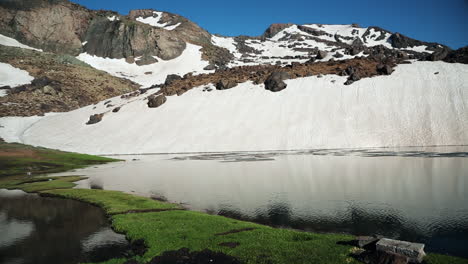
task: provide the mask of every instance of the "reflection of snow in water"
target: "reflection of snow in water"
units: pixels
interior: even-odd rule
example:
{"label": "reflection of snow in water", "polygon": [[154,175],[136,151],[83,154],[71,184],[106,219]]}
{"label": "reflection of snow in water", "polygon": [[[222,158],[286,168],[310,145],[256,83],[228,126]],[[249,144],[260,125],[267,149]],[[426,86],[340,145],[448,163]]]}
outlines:
{"label": "reflection of snow in water", "polygon": [[93,234],[81,241],[83,249],[86,252],[90,252],[104,245],[113,245],[120,244],[124,245],[126,244],[126,240],[124,235],[118,234],[114,232],[111,228],[107,227],[106,227]]}
{"label": "reflection of snow in water", "polygon": [[14,219],[8,219],[5,212],[0,212],[0,248],[6,247],[10,246],[14,244],[18,241],[28,237],[34,229],[34,223],[27,221],[18,221]]}

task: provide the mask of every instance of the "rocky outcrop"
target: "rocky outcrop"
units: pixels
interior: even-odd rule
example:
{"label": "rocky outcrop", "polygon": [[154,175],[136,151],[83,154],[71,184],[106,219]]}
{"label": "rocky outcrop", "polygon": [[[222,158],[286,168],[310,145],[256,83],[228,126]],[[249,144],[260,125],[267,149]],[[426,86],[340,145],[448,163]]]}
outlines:
{"label": "rocky outcrop", "polygon": [[182,78],[182,77],[176,74],[171,74],[167,75],[164,85],[168,86],[173,84],[175,81],[183,79]]}
{"label": "rocky outcrop", "polygon": [[281,31],[289,27],[295,25],[290,23],[284,24],[279,23],[277,24],[273,24],[269,26],[262,36],[264,38],[271,38]]}
{"label": "rocky outcrop", "polygon": [[77,54],[81,51],[82,45],[82,40],[86,33],[89,23],[93,16],[93,12],[86,9],[80,6],[67,1],[35,0],[16,0],[14,1],[0,1],[0,34],[14,38],[28,45],[48,51],[60,53]]}
{"label": "rocky outcrop", "polygon": [[274,72],[264,81],[265,89],[274,92],[278,92],[285,89],[288,85],[283,81],[291,78],[289,74],[287,72],[281,71],[276,71],[278,72]]}
{"label": "rocky outcrop", "polygon": [[69,55],[55,55],[51,53],[43,53],[11,47],[0,46],[0,62],[7,63],[15,67],[26,71],[35,78],[31,84],[16,87],[12,89],[8,96],[0,97],[0,117],[9,116],[26,116],[41,115],[48,112],[65,112],[96,103],[109,98],[138,90],[139,85],[127,80],[115,77],[101,71],[97,70]]}
{"label": "rocky outcrop", "polygon": [[454,63],[461,63],[468,64],[468,46],[464,47],[454,51],[451,51],[443,60],[447,62]]}

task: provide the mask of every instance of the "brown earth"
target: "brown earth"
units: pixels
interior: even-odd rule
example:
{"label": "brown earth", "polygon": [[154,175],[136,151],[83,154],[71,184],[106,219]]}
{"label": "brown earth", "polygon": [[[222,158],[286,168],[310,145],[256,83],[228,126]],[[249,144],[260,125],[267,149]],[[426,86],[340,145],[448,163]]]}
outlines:
{"label": "brown earth", "polygon": [[209,74],[193,75],[188,75],[180,80],[175,80],[169,85],[163,85],[158,94],[162,93],[167,96],[176,95],[181,95],[187,91],[195,87],[211,84],[215,84],[221,81],[228,82],[242,83],[248,81],[252,81],[256,84],[264,83],[270,74],[276,71],[283,71],[289,73],[292,79],[317,75],[333,74],[344,75],[349,75],[345,72],[347,68],[352,67],[358,73],[360,78],[367,78],[381,74],[377,71],[377,65],[384,63],[392,68],[397,65],[397,61],[387,61],[383,62],[372,58],[357,58],[348,60],[311,63],[296,63],[283,67],[276,65],[268,65],[242,66],[228,69]]}
{"label": "brown earth", "polygon": [[66,55],[57,55],[49,53],[45,53],[10,47],[0,46],[0,62],[8,63],[15,67],[26,71],[37,80],[32,83],[34,84],[17,87],[11,90],[9,95],[4,97],[0,97],[0,117],[11,116],[26,116],[41,115],[48,112],[65,112],[96,103],[105,99],[134,91],[138,89],[139,85],[127,80],[111,76],[107,73],[97,70],[70,56]]}

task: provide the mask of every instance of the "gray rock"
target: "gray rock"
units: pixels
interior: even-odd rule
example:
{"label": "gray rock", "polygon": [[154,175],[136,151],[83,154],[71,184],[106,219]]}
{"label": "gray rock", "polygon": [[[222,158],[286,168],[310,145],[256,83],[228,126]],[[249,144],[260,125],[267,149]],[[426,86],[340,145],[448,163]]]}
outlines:
{"label": "gray rock", "polygon": [[238,85],[237,84],[236,82],[227,80],[220,80],[216,85],[216,89],[219,90],[224,90],[233,88]]}
{"label": "gray rock", "polygon": [[102,121],[102,119],[104,115],[105,114],[93,114],[95,115],[91,115],[88,122],[87,121],[86,125],[90,125],[98,123],[101,121]]}
{"label": "gray rock", "polygon": [[328,53],[325,51],[318,51],[316,58],[317,59],[324,59],[327,55]]}
{"label": "gray rock", "polygon": [[425,245],[424,244],[407,242],[406,241],[402,241],[383,238],[377,242],[376,247],[377,251],[381,251],[394,253],[402,255],[408,257],[411,262],[421,263],[425,255],[424,249]]}
{"label": "gray rock", "polygon": [[360,248],[364,248],[370,245],[374,244],[379,241],[379,238],[371,236],[360,236],[356,237],[356,245]]}
{"label": "gray rock", "polygon": [[116,113],[120,111],[121,107],[117,107],[113,109],[112,112]]}
{"label": "gray rock", "polygon": [[145,57],[144,55],[141,59],[137,60],[136,59],[136,64],[139,66],[147,65],[152,64],[158,62],[158,60],[151,56],[147,55]]}
{"label": "gray rock", "polygon": [[278,92],[286,88],[287,84],[283,81],[292,77],[286,72],[274,72],[264,81],[265,89],[274,92]]}
{"label": "gray rock", "polygon": [[161,94],[157,96],[152,95],[149,97],[148,98],[148,107],[151,108],[157,108],[164,104],[167,100],[167,98],[162,94]]}
{"label": "gray rock", "polygon": [[171,74],[167,75],[164,85],[168,86],[172,84],[174,81],[181,80],[182,78],[181,76],[174,74]]}

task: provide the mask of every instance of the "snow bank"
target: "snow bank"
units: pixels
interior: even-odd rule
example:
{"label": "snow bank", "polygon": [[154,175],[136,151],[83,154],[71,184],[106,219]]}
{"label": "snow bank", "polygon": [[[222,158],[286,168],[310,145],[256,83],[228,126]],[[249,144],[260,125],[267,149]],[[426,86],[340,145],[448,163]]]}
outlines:
{"label": "snow bank", "polygon": [[[22,85],[31,83],[31,82],[34,78],[30,76],[28,72],[14,67],[12,65],[5,63],[0,63],[0,87],[7,86],[14,87]],[[2,89],[0,89],[0,97],[7,95],[7,94],[6,90]]]}
{"label": "snow bank", "polygon": [[[391,76],[381,76],[359,81],[350,86],[344,86],[345,77],[327,75],[322,78],[312,77],[289,80],[287,89],[277,93],[266,91],[263,86],[244,83],[235,88],[221,91],[203,92],[201,88],[191,90],[182,96],[171,96],[161,108],[151,109],[146,106],[145,94],[130,101],[118,98],[112,99],[112,105],[124,107],[117,113],[113,113],[102,103],[67,113],[43,117],[23,132],[15,132],[23,143],[86,153],[101,154],[232,151],[288,150],[293,149],[447,145],[468,144],[468,65],[439,62],[417,62],[409,65],[399,65]],[[108,111],[100,123],[89,126],[85,125],[90,115]],[[0,135],[8,140],[13,139],[2,129]],[[2,120],[2,125],[8,127],[9,123]],[[12,132],[16,128],[6,128]]]}
{"label": "snow bank", "polygon": [[210,72],[202,70],[210,63],[202,59],[201,47],[188,43],[187,46],[183,53],[178,57],[174,59],[166,61],[159,58],[155,57],[159,62],[153,64],[140,66],[134,63],[132,64],[127,63],[124,59],[115,59],[99,57],[85,53],[80,54],[77,58],[87,63],[93,67],[107,72],[114,76],[129,79],[146,87],[156,84],[164,82],[168,74],[176,74],[183,75],[190,72],[199,73]]}
{"label": "snow bank", "polygon": [[0,34],[0,45],[8,46],[17,47],[21,48],[34,50],[42,52],[42,50],[34,48],[31,47],[23,44],[14,39]]}

